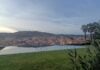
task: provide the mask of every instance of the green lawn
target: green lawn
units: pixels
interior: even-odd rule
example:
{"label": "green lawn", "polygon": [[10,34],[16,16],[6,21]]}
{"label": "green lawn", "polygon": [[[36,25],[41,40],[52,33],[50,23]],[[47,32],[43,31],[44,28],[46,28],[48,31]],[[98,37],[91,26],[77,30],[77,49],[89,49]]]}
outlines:
{"label": "green lawn", "polygon": [[[64,50],[60,51],[54,51],[44,52],[32,53],[28,53],[20,54],[12,55],[0,56],[0,70],[70,70],[71,66],[72,66],[70,62],[68,54],[67,55],[68,50]],[[84,49],[78,49],[78,51],[82,56],[86,50]]]}

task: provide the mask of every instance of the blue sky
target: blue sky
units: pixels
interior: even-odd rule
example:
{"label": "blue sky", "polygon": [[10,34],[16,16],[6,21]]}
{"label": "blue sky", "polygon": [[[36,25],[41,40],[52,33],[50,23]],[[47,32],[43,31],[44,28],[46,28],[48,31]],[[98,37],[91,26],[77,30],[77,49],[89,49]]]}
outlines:
{"label": "blue sky", "polygon": [[[89,23],[95,21],[99,21],[100,19],[100,0],[0,0],[0,27],[2,27],[8,29],[8,28],[13,30],[22,31],[30,31],[28,30],[35,31],[40,31],[53,33],[71,34],[82,34],[82,33],[81,29],[80,31],[81,25]],[[3,31],[1,30],[0,30],[1,32]]]}

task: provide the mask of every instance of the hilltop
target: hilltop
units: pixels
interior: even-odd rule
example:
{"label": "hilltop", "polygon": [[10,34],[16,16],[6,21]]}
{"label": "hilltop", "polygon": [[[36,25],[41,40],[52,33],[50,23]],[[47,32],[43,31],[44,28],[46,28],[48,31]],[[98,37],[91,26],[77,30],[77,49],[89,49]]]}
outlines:
{"label": "hilltop", "polygon": [[30,46],[34,47],[39,46],[43,46],[58,45],[64,45],[71,44],[78,45],[85,44],[86,43],[84,39],[83,35],[74,35],[60,34],[56,34],[43,32],[35,31],[18,31],[20,32],[10,33],[0,33],[0,45],[11,46],[9,45],[20,46]]}

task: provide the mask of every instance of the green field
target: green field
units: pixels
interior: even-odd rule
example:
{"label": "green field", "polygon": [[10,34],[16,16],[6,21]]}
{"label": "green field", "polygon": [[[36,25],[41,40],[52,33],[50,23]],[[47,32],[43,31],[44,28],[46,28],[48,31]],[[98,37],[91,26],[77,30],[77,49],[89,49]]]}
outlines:
{"label": "green field", "polygon": [[[53,51],[45,52],[31,53],[18,54],[14,55],[4,55],[0,56],[0,70],[71,70],[71,66],[73,65],[71,65],[69,57],[67,53],[68,53],[68,50],[63,50],[61,51]],[[85,49],[81,49],[79,50],[78,48],[78,51],[82,56],[86,50]]]}

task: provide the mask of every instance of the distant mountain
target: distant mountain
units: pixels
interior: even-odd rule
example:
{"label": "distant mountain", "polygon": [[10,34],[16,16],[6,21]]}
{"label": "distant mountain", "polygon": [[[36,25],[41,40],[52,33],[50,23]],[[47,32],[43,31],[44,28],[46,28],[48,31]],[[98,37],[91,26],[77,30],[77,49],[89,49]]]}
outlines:
{"label": "distant mountain", "polygon": [[55,36],[55,34],[48,33],[44,32],[34,31],[20,31],[13,34],[17,37],[44,37]]}
{"label": "distant mountain", "polygon": [[43,32],[35,31],[18,31],[20,32],[12,33],[0,33],[0,45],[13,46],[11,45],[17,46],[15,45],[20,46],[34,46],[32,47],[37,46],[44,46],[55,45],[59,45],[74,44],[85,44],[86,43],[84,39],[83,35],[74,35],[60,34],[56,34]]}
{"label": "distant mountain", "polygon": [[69,35],[65,34],[67,35],[63,34],[55,34],[43,32],[35,31],[18,31],[20,32],[12,33],[0,33],[0,39],[14,39],[25,38],[38,37],[56,37],[54,36],[58,37],[60,36],[67,37],[82,37],[82,35]]}
{"label": "distant mountain", "polygon": [[34,31],[18,31],[20,32],[10,33],[0,33],[0,39],[15,39],[24,38],[37,37],[46,37],[55,36],[55,34],[48,33],[44,32]]}

